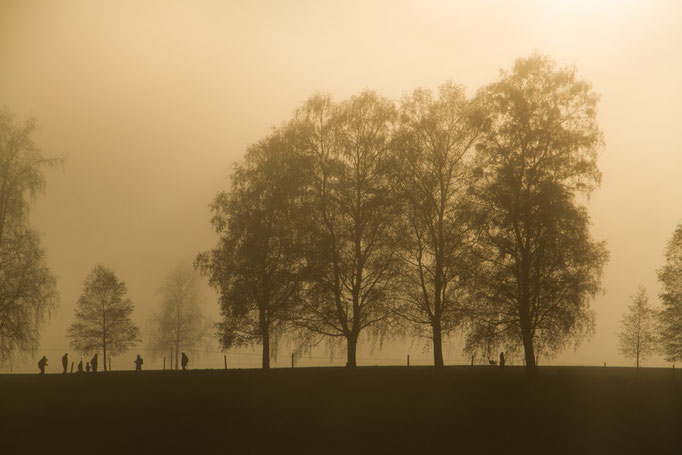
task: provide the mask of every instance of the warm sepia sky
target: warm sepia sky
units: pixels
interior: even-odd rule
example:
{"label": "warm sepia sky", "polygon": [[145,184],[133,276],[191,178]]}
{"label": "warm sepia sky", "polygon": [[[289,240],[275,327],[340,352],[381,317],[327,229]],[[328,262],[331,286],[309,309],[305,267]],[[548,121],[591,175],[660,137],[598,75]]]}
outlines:
{"label": "warm sepia sky", "polygon": [[[368,87],[394,99],[419,86],[435,89],[448,78],[465,85],[471,94],[513,64],[514,59],[539,49],[563,65],[572,63],[601,95],[599,119],[607,145],[599,161],[604,181],[589,203],[595,238],[607,240],[611,256],[604,278],[605,294],[595,300],[597,332],[591,341],[554,359],[555,363],[598,364],[630,364],[618,355],[615,334],[629,297],[640,283],[647,287],[652,302],[658,304],[656,269],[662,265],[664,246],[682,215],[682,2],[657,0],[417,1],[66,1],[0,0],[0,105],[19,116],[36,116],[42,128],[35,138],[47,155],[68,155],[63,170],[49,171],[47,192],[35,201],[32,218],[47,250],[47,263],[58,276],[61,304],[44,331],[41,352],[50,358],[48,371],[57,372],[83,279],[96,263],[106,264],[125,280],[136,306],[135,319],[142,329],[158,304],[156,292],[164,275],[179,262],[191,262],[198,251],[212,247],[216,238],[209,225],[208,205],[216,192],[226,188],[230,164],[242,157],[245,147],[291,116],[293,110],[315,91],[326,91],[341,99]],[[414,359],[432,359],[418,343],[360,354],[359,364],[386,363],[410,353]],[[246,350],[244,355],[227,353],[233,366],[258,366],[258,353]],[[113,368],[131,368],[137,349],[114,359]],[[221,367],[223,355],[215,353],[193,366]],[[456,347],[446,352],[446,363],[462,359]],[[213,295],[207,294],[207,309],[218,314]],[[275,365],[287,365],[287,350]],[[19,369],[37,370],[32,360]]]}

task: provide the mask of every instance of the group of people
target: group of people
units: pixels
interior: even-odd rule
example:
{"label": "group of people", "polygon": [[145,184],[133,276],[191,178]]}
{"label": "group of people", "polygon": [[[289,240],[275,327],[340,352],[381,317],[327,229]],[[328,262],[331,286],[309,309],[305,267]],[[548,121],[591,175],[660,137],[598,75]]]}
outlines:
{"label": "group of people", "polygon": [[[88,362],[86,362],[86,372],[89,373],[91,372],[96,373],[98,368],[98,355],[96,352],[92,359]],[[40,374],[45,374],[45,367],[48,365],[46,356],[44,356],[38,361],[38,366],[40,370]],[[136,371],[142,371],[143,360],[139,354],[138,355],[134,362]],[[182,369],[186,370],[189,360],[188,356],[182,351],[181,360]],[[68,366],[68,353],[65,353],[62,358],[63,372],[66,375]],[[81,359],[78,365],[78,373],[83,373],[83,363]],[[71,370],[73,372],[73,364]]]}

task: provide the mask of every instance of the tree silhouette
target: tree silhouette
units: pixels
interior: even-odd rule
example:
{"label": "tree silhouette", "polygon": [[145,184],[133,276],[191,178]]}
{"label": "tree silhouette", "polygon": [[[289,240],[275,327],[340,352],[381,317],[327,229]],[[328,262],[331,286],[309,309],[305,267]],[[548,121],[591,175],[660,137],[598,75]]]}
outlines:
{"label": "tree silhouette", "polygon": [[116,277],[113,271],[101,265],[96,265],[83,283],[83,291],[77,302],[76,321],[72,323],[68,330],[68,335],[72,347],[85,355],[102,349],[104,369],[107,372],[107,356],[121,353],[136,345],[140,341],[139,330],[130,319],[134,306],[132,300],[126,297],[126,285]]}
{"label": "tree silhouette", "polygon": [[398,226],[403,222],[396,181],[393,177],[396,161],[390,147],[392,125],[396,118],[394,104],[372,92],[366,91],[338,104],[333,103],[329,96],[321,95],[310,98],[297,113],[298,142],[297,147],[308,159],[306,198],[310,209],[305,214],[309,231],[305,233],[310,246],[306,259],[313,272],[302,295],[302,310],[295,321],[303,329],[308,343],[314,344],[323,339],[333,343],[337,340],[345,340],[347,351],[347,366],[357,366],[357,342],[362,333],[380,336],[387,331],[394,301],[395,285],[399,270],[398,239],[402,233]]}
{"label": "tree silhouette", "polygon": [[478,135],[478,129],[474,122],[474,111],[462,88],[448,82],[440,87],[440,95],[436,100],[428,90],[419,89],[403,99],[400,114],[400,127],[394,144],[402,161],[397,177],[401,184],[402,199],[406,202],[410,236],[402,254],[407,266],[403,276],[404,290],[398,312],[403,318],[412,323],[415,334],[432,340],[435,366],[443,366],[442,339],[464,321],[464,303],[468,295],[464,285],[469,279],[472,265],[470,251],[476,239],[476,224],[472,218],[469,190],[472,183],[471,169],[472,147]]}
{"label": "tree silhouette", "polygon": [[209,279],[209,283],[219,293],[222,320],[218,325],[218,334],[223,348],[256,344],[262,344],[262,368],[269,369],[271,356],[277,352],[278,342],[289,326],[288,322],[294,315],[302,275],[306,268],[297,245],[296,231],[292,224],[303,218],[301,212],[300,187],[302,183],[300,156],[294,153],[285,131],[275,131],[265,139],[249,148],[244,162],[236,166],[231,177],[232,184],[230,192],[219,192],[211,207],[213,212],[212,224],[219,236],[218,245],[212,250],[198,255],[195,264]]}
{"label": "tree silhouette", "polygon": [[658,279],[662,286],[660,297],[662,304],[662,310],[660,314],[660,336],[661,348],[667,360],[672,361],[682,359],[682,222],[676,228],[672,237],[667,244],[665,254],[666,263],[658,272]]}
{"label": "tree silhouette", "polygon": [[589,231],[589,215],[581,203],[601,181],[596,159],[602,140],[595,118],[598,98],[587,83],[579,79],[572,68],[557,69],[555,63],[544,56],[535,54],[517,60],[511,72],[503,72],[499,81],[482,89],[476,98],[485,114],[484,131],[477,146],[479,164],[476,189],[478,209],[485,219],[485,226],[476,254],[482,259],[472,290],[476,304],[471,307],[471,325],[468,340],[469,351],[485,345],[505,344],[512,347],[523,346],[526,367],[533,372],[536,361],[535,346],[539,342],[548,353],[559,350],[570,340],[579,341],[594,329],[589,303],[600,288],[601,273],[608,256],[604,244],[592,240]]}
{"label": "tree silhouette", "polygon": [[151,321],[151,333],[149,339],[153,356],[157,356],[167,352],[172,349],[175,354],[175,369],[178,370],[179,360],[179,353],[181,349],[189,350],[207,346],[213,327],[204,315],[202,309],[198,286],[198,277],[196,273],[191,267],[179,266],[167,275],[162,286],[159,290],[162,298],[159,311]]}
{"label": "tree silhouette", "polygon": [[628,311],[624,314],[620,330],[618,334],[619,346],[619,352],[626,357],[635,359],[637,368],[639,368],[640,362],[645,360],[656,351],[657,347],[656,336],[657,329],[656,324],[656,313],[649,305],[645,288],[640,286],[634,295],[630,297],[631,303],[628,307]]}
{"label": "tree silhouette", "polygon": [[39,342],[39,331],[46,317],[58,302],[55,277],[45,264],[45,254],[41,247],[38,233],[29,227],[30,198],[44,191],[46,184],[43,171],[62,163],[62,158],[45,158],[33,141],[32,136],[38,128],[36,122],[31,119],[21,122],[4,110],[0,110],[0,366],[8,363],[12,365],[13,359],[35,350]]}

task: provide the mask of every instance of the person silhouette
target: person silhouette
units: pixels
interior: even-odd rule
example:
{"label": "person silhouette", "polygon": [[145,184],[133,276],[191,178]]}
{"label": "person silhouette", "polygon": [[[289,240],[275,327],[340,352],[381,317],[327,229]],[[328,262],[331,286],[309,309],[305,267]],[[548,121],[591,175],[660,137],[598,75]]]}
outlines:
{"label": "person silhouette", "polygon": [[45,366],[47,366],[47,358],[44,356],[39,360],[38,365],[38,366],[40,370],[40,374],[44,374],[45,372]]}
{"label": "person silhouette", "polygon": [[134,362],[136,366],[136,371],[141,371],[143,360],[138,353],[136,360]]}
{"label": "person silhouette", "polygon": [[86,364],[86,372],[89,373],[91,369],[90,364],[88,361]]}
{"label": "person silhouette", "polygon": [[501,367],[504,367],[505,365],[505,357],[503,352],[501,352],[499,356],[499,363]]}
{"label": "person silhouette", "polygon": [[183,352],[182,351],[181,358],[181,364],[183,372],[185,370],[186,370],[187,365],[189,360],[187,355]]}
{"label": "person silhouette", "polygon": [[82,359],[81,359],[78,365],[78,373],[82,373],[83,371],[83,366]]}
{"label": "person silhouette", "polygon": [[67,372],[68,360],[68,356],[66,352],[62,358],[63,372],[65,375]]}
{"label": "person silhouette", "polygon": [[95,373],[97,372],[98,362],[98,355],[96,352],[90,362],[91,368],[92,368],[92,372]]}

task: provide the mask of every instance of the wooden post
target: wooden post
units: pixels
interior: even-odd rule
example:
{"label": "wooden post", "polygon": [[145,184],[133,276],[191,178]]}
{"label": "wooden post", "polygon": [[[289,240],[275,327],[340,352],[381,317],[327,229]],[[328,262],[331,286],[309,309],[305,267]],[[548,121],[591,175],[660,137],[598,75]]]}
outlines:
{"label": "wooden post", "polygon": [[224,355],[224,366],[226,370],[227,368],[227,364],[226,355]]}
{"label": "wooden post", "polygon": [[411,366],[410,365],[410,357],[408,353],[407,358],[407,367]]}
{"label": "wooden post", "polygon": [[675,366],[673,363],[672,367],[673,379],[675,376]]}
{"label": "wooden post", "polygon": [[472,355],[471,360],[471,366],[474,366],[474,361],[475,357],[476,356]]}
{"label": "wooden post", "polygon": [[171,347],[170,359],[169,357],[170,361],[170,368],[168,369],[173,370],[173,350]]}
{"label": "wooden post", "polygon": [[291,367],[294,368],[294,353],[291,353]]}
{"label": "wooden post", "polygon": [[165,371],[166,362],[165,355],[163,358],[163,370]]}
{"label": "wooden post", "polygon": [[71,373],[73,373],[74,364],[73,360],[72,362],[70,372]]}

